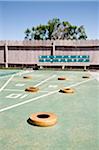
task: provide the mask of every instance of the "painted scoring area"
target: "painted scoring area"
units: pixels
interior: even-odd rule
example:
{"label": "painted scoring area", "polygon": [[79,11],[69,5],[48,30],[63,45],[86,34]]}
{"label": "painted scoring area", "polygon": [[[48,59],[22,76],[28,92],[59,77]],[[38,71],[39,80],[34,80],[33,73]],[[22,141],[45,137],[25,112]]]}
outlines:
{"label": "painted scoring area", "polygon": [[[44,71],[46,72],[41,71],[41,72],[37,71],[32,74],[35,79],[33,80],[24,81],[21,76],[17,76],[13,78],[10,82],[0,93],[0,103],[7,106],[18,103],[22,102],[22,103],[31,98],[32,99],[31,102],[24,105],[19,105],[21,106],[0,113],[0,136],[1,140],[0,145],[1,150],[7,149],[8,150],[14,149],[15,150],[43,150],[41,149],[50,150],[66,150],[66,148],[69,150],[98,150],[97,144],[98,142],[98,137],[97,133],[98,125],[98,108],[97,101],[99,98],[99,84],[96,80],[91,77],[89,81],[85,79],[82,79],[82,75],[86,73],[82,72],[70,72],[64,71],[56,72]],[[30,125],[26,122],[31,114],[37,112],[41,111],[48,112],[52,112],[58,115],[58,122],[55,126],[48,128],[42,128]],[[61,87],[64,87],[72,85],[75,90],[75,94],[68,95],[57,92],[53,94],[50,94],[44,97],[42,93],[39,92],[34,94],[24,92],[25,87],[38,84],[38,83],[52,75],[52,74],[56,74],[57,76],[46,82],[40,85],[40,91],[49,90],[47,91],[53,92]],[[66,76],[70,79],[67,81],[58,81],[56,78],[60,76]],[[20,90],[24,90],[22,91],[7,91],[6,89]],[[20,84],[20,80],[22,79],[21,83],[25,86],[15,86]],[[16,98],[12,98],[12,97],[16,96],[12,94],[16,94],[19,96]],[[26,94],[28,95],[25,98],[20,98]],[[9,94],[11,98],[7,98]],[[36,97],[40,97],[39,101]],[[37,99],[34,102],[33,99]]]}
{"label": "painted scoring area", "polygon": [[[2,91],[3,89],[3,93],[1,94],[5,95],[5,99],[7,100],[8,99],[16,99],[16,101],[13,101],[12,105],[14,105],[14,102],[16,102],[16,104],[18,99],[18,102],[23,102],[20,100],[26,100],[28,103],[28,100],[35,99],[35,96],[39,97],[36,99],[40,98],[41,94],[43,93],[47,93],[52,92],[51,94],[53,94],[55,90],[55,94],[59,89],[66,87],[71,87],[75,86],[74,87],[84,83],[88,81],[84,80],[83,82],[81,77],[76,80],[75,79],[76,75],[75,77],[76,73],[74,76],[70,75],[71,77],[69,81],[59,82],[57,82],[57,79],[58,74],[62,75],[60,74],[66,73],[62,71],[63,72],[57,73],[56,71],[56,75],[52,73],[51,74],[50,76],[48,71],[48,75],[47,73],[44,79],[44,76],[45,72],[39,75],[41,76],[38,76],[36,72],[34,74],[34,71],[32,75],[34,79],[35,80],[29,80],[26,82],[22,77],[23,73],[18,73],[15,78],[17,80],[12,80],[14,76],[14,75],[11,76],[1,88]],[[40,86],[40,91],[37,93],[31,94],[33,93],[27,93],[25,92],[25,88],[29,86]],[[11,107],[7,104],[9,104],[8,100],[3,106],[3,102],[1,105],[1,113],[2,111],[2,107]],[[22,80],[22,83],[18,82]],[[46,94],[45,94],[44,98],[45,96],[49,96]],[[94,79],[92,78],[93,79],[89,79],[89,81]],[[10,82],[10,83],[8,86],[7,84]],[[28,73],[30,74],[29,71]],[[53,80],[54,77],[54,82]],[[38,81],[39,78],[39,83]],[[7,86],[6,88],[4,87]]]}

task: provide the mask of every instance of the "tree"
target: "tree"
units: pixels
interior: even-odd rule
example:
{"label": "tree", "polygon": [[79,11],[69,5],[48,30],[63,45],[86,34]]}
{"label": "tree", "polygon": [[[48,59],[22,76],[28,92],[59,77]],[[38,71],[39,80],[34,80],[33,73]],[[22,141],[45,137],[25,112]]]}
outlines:
{"label": "tree", "polygon": [[58,26],[59,28],[60,23],[60,19],[56,18],[52,18],[54,19],[48,21],[47,30],[48,28],[48,39],[52,39],[52,35],[54,31]]}
{"label": "tree", "polygon": [[56,40],[57,39],[68,39],[68,30],[71,24],[68,22],[64,22],[63,20],[63,22],[59,24],[59,25],[55,27],[53,32],[52,35],[52,39]]}
{"label": "tree", "polygon": [[35,27],[32,27],[31,32],[31,40],[34,39],[35,31]]}
{"label": "tree", "polygon": [[25,31],[25,39],[28,40],[30,39],[30,35],[31,31],[28,27]]}
{"label": "tree", "polygon": [[87,37],[87,35],[86,35],[84,26],[83,25],[79,27],[78,30],[78,36],[79,34],[78,39],[82,40],[80,39],[84,39],[84,41]]}
{"label": "tree", "polygon": [[70,40],[68,39],[72,40],[76,40],[81,39],[79,40],[84,39],[85,41],[87,37],[84,26],[83,25],[79,27],[71,24],[67,21],[62,21],[61,23],[60,19],[56,18],[52,18],[54,19],[48,21],[47,25],[41,25],[41,24],[35,27],[31,27],[33,28],[31,30],[27,28],[26,32],[25,30],[26,37],[25,35],[25,39],[30,40],[42,40],[51,39],[49,40],[54,39],[52,40],[60,39],[64,40],[65,39]]}

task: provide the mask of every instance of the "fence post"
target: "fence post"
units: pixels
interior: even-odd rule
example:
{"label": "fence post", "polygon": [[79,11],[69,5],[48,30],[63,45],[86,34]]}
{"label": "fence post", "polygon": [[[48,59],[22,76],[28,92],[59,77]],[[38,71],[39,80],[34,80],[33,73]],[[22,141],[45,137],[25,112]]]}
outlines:
{"label": "fence post", "polygon": [[4,57],[5,67],[8,68],[8,48],[7,41],[5,41],[5,46],[4,53]]}
{"label": "fence post", "polygon": [[53,41],[53,55],[55,55],[55,41]]}

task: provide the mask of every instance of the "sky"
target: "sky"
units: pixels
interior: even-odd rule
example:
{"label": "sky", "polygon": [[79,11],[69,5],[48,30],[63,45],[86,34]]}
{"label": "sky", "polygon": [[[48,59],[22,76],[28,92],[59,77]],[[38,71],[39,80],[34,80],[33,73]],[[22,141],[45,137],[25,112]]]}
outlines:
{"label": "sky", "polygon": [[54,1],[50,0],[50,1],[45,0],[43,1],[39,0],[35,1],[22,1],[24,0],[18,1],[20,0],[14,1],[15,0],[11,1],[0,1],[0,40],[23,40],[25,36],[24,31],[28,28],[32,29],[31,28],[40,24],[47,24],[48,20],[52,19],[56,17],[60,19],[62,21],[69,21],[71,24],[79,26],[84,25],[86,33],[88,37],[88,39],[99,39],[99,1],[88,1],[76,1],[72,0],[68,1],[64,0],[65,1]]}

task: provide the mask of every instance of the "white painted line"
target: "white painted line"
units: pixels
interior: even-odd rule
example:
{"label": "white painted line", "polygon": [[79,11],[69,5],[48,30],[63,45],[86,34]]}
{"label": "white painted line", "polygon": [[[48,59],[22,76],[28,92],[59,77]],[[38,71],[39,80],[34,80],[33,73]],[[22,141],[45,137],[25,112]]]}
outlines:
{"label": "white painted line", "polygon": [[7,81],[0,89],[0,92],[3,90],[12,79],[15,75],[12,75]]}
{"label": "white painted line", "polygon": [[28,96],[28,94],[16,93],[18,94],[14,93],[12,93],[7,96],[5,97],[8,98],[14,98],[15,99],[17,98],[20,99],[18,98],[22,99]]}
{"label": "white painted line", "polygon": [[[5,89],[2,91],[13,91],[20,92],[24,92],[24,90],[12,89]],[[43,90],[45,91],[40,90],[39,92],[44,92],[42,93],[46,92],[50,92],[48,91],[47,91]]]}
{"label": "white painted line", "polygon": [[52,76],[46,79],[35,85],[34,86],[36,87],[42,84],[55,77],[57,76],[55,75]]}
{"label": "white painted line", "polygon": [[5,78],[7,78],[12,75],[7,75],[5,76],[0,76],[0,79]]}
{"label": "white painted line", "polygon": [[24,104],[29,103],[33,101],[35,101],[39,99],[53,94],[57,92],[58,91],[54,91],[49,93],[33,98],[26,101],[21,102],[11,106],[6,107],[0,110],[0,112],[3,112],[10,109],[20,106]]}
{"label": "white painted line", "polygon": [[87,82],[95,79],[93,78],[89,79],[85,79],[85,80],[71,85],[65,88],[67,88],[74,87]]}
{"label": "white painted line", "polygon": [[19,98],[22,99],[28,96],[28,94],[24,94],[24,95]]}
{"label": "white painted line", "polygon": [[0,76],[0,80],[2,78],[7,78],[13,75],[16,75],[18,73],[12,73],[14,74],[3,75],[5,76]]}
{"label": "white painted line", "polygon": [[30,71],[28,70],[26,71],[22,71],[16,74],[20,76],[21,76],[21,75],[30,73],[34,72],[34,70]]}
{"label": "white painted line", "polygon": [[99,72],[89,72],[91,75],[92,76],[98,81],[99,81]]}
{"label": "white painted line", "polygon": [[59,86],[57,85],[49,85],[48,87],[51,88],[55,88]]}
{"label": "white painted line", "polygon": [[[60,90],[56,90],[54,91],[43,95],[30,99],[23,102],[18,103],[14,105],[6,107],[1,109],[0,112],[5,112],[3,111],[9,110],[16,107],[23,105],[27,103],[29,103],[33,101],[35,101],[39,99],[44,97],[49,96],[58,92]],[[88,82],[92,80],[94,80],[94,77],[93,79],[89,79],[85,81],[80,82],[75,84],[70,85],[69,87],[72,87],[83,84],[84,83]]]}
{"label": "white painted line", "polygon": [[5,97],[8,98],[14,98],[14,99],[18,98],[23,94],[19,94],[13,93]]}
{"label": "white painted line", "polygon": [[5,89],[2,91],[16,91],[17,93],[17,91],[21,92],[25,90],[12,89]]}
{"label": "white painted line", "polygon": [[[21,72],[17,72],[12,75],[17,75],[22,76],[20,75],[25,74],[30,73],[35,71],[19,71]],[[0,80],[2,78],[7,78],[13,74],[8,74],[10,75],[0,76]]]}
{"label": "white painted line", "polygon": [[20,83],[19,83],[14,86],[18,86],[21,87],[25,85],[26,84]]}

